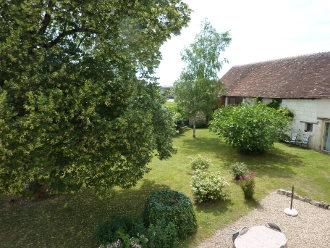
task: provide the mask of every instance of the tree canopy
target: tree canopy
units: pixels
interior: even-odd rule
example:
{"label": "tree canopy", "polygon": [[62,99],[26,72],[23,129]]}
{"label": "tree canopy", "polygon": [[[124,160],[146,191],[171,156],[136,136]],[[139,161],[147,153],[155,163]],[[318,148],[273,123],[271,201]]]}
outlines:
{"label": "tree canopy", "polygon": [[116,186],[128,187],[134,185],[148,169],[146,165],[156,151],[160,158],[168,158],[172,152],[172,123],[170,115],[162,106],[162,99],[159,88],[154,78],[154,69],[158,66],[161,56],[159,50],[161,45],[173,34],[178,34],[180,30],[189,21],[190,9],[180,0],[148,1],[144,0],[130,1],[103,0],[93,1],[49,0],[45,1],[31,0],[27,1],[0,1],[0,174],[0,190],[9,193],[22,193],[30,183],[37,182],[54,192],[65,190],[73,191],[88,187],[102,188]]}
{"label": "tree canopy", "polygon": [[197,35],[193,43],[182,52],[182,59],[186,65],[179,78],[174,84],[175,94],[175,100],[178,104],[178,108],[189,118],[193,121],[194,130],[193,135],[195,138],[195,120],[198,114],[202,114],[206,117],[208,117],[216,107],[222,88],[218,81],[218,73],[226,59],[220,56],[221,54],[229,44],[231,40],[229,32],[219,33],[215,30],[209,22],[205,21],[203,24],[201,32]]}

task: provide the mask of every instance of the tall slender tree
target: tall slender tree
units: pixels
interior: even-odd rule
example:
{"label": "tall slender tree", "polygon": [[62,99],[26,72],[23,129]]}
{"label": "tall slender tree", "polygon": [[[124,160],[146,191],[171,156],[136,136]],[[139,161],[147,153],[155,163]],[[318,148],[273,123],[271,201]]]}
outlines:
{"label": "tall slender tree", "polygon": [[206,117],[210,116],[211,112],[215,109],[223,87],[218,83],[218,73],[222,66],[227,60],[221,56],[225,49],[229,45],[231,40],[229,32],[219,33],[212,26],[209,21],[204,21],[201,32],[196,37],[193,43],[182,52],[182,59],[185,63],[185,67],[181,74],[179,79],[174,83],[175,99],[179,109],[192,121],[193,129],[193,137],[196,137],[196,119],[198,114],[202,114]]}
{"label": "tall slender tree", "polygon": [[149,1],[145,0],[125,1],[110,0],[88,1],[56,0],[29,0],[25,1],[0,1],[0,191],[12,193],[22,193],[28,185],[41,185],[54,192],[92,187],[97,188],[117,186],[129,187],[135,184],[148,169],[146,165],[156,151],[160,158],[168,158],[172,152],[172,123],[167,111],[163,109],[159,88],[153,79],[154,71],[160,60],[160,46],[173,34],[178,34],[180,30],[189,20],[190,11],[187,5],[180,0]]}

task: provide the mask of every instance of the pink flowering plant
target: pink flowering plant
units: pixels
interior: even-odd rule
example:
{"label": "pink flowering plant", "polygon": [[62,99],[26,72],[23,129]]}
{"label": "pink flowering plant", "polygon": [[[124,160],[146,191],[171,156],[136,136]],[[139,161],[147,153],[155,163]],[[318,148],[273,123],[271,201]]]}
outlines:
{"label": "pink flowering plant", "polygon": [[239,184],[243,191],[245,199],[249,200],[253,199],[255,185],[255,181],[254,179],[256,175],[256,173],[254,172],[252,172],[242,176],[241,175],[238,181]]}

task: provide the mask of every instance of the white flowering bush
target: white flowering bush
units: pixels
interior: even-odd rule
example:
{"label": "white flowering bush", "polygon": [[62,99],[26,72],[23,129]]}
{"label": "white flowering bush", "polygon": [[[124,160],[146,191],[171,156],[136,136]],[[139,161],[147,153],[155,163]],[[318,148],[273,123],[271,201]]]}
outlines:
{"label": "white flowering bush", "polygon": [[192,190],[194,197],[195,201],[198,203],[202,203],[215,201],[224,200],[228,197],[225,191],[225,188],[228,184],[222,177],[220,174],[215,172],[197,171],[192,177]]}
{"label": "white flowering bush", "polygon": [[207,170],[210,166],[212,161],[200,155],[198,155],[192,159],[191,165],[191,169],[195,171],[200,170]]}

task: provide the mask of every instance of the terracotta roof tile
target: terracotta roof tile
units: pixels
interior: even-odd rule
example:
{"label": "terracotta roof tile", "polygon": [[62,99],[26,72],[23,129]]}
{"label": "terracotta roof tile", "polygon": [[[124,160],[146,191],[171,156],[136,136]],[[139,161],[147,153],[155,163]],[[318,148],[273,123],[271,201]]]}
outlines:
{"label": "terracotta roof tile", "polygon": [[221,79],[227,89],[227,96],[261,97],[270,98],[330,98],[330,52],[326,52],[316,54],[287,58],[276,60],[263,62],[232,67]]}

